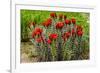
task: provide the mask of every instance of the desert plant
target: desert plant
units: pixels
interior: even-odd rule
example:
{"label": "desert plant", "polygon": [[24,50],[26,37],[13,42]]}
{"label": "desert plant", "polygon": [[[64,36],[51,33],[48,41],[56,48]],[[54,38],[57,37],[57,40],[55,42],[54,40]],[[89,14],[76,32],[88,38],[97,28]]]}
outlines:
{"label": "desert plant", "polygon": [[[82,44],[84,34],[83,32],[84,30],[82,26],[81,25],[77,25],[76,23],[76,19],[75,18],[69,19],[65,15],[61,14],[57,15],[55,12],[51,12],[50,15],[51,16],[42,23],[35,27],[34,26],[34,30],[32,27],[32,40],[31,40],[36,47],[39,58],[39,61],[55,61],[70,60],[75,60],[82,59],[81,56],[82,53],[84,48],[83,48],[84,46]],[[34,24],[32,21],[32,26],[33,28]]]}

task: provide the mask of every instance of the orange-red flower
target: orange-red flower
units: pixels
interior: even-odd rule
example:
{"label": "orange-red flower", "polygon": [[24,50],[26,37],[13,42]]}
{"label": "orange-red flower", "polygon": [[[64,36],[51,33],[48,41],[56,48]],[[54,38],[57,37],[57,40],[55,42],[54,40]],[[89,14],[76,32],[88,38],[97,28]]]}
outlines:
{"label": "orange-red flower", "polygon": [[49,18],[48,17],[47,22],[51,23],[53,21],[51,20],[53,19]]}
{"label": "orange-red flower", "polygon": [[52,18],[56,18],[57,16],[55,12],[51,12],[50,15]]}
{"label": "orange-red flower", "polygon": [[34,30],[32,33],[32,38],[35,38],[36,35]]}
{"label": "orange-red flower", "polygon": [[72,18],[71,21],[73,24],[76,24],[76,19],[74,18]]}
{"label": "orange-red flower", "polygon": [[51,44],[52,41],[49,39],[47,41],[48,44]]}
{"label": "orange-red flower", "polygon": [[71,24],[71,20],[66,19],[65,21],[66,25],[69,24]]}
{"label": "orange-red flower", "polygon": [[70,32],[66,32],[65,34],[66,38],[69,38],[71,34]]}
{"label": "orange-red flower", "polygon": [[83,34],[83,31],[79,30],[78,32],[77,30],[77,35],[80,36],[84,35]]}
{"label": "orange-red flower", "polygon": [[63,28],[64,24],[63,22],[59,22],[57,23],[56,24],[56,28],[59,29]]}
{"label": "orange-red flower", "polygon": [[52,24],[52,20],[53,19],[49,18],[44,22],[43,21],[43,25],[46,27],[50,26]]}
{"label": "orange-red flower", "polygon": [[36,35],[40,35],[43,31],[42,29],[37,27],[36,29],[35,27],[35,31]]}
{"label": "orange-red flower", "polygon": [[53,40],[57,39],[58,35],[59,34],[53,33],[49,35],[49,37],[52,41]]}
{"label": "orange-red flower", "polygon": [[32,33],[32,35],[33,39],[36,35],[41,35],[43,31],[41,28],[38,27],[34,29]]}
{"label": "orange-red flower", "polygon": [[67,38],[68,39],[71,35],[71,32],[65,32],[62,37],[63,37],[63,38],[65,42]]}
{"label": "orange-red flower", "polygon": [[83,28],[79,25],[77,25],[77,34],[78,36],[82,36],[83,34]]}

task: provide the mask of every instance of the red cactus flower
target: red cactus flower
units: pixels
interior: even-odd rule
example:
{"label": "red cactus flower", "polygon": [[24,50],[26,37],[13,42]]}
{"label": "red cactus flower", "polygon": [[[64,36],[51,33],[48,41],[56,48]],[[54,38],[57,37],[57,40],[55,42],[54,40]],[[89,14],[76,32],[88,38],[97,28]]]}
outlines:
{"label": "red cactus flower", "polygon": [[49,39],[47,41],[48,44],[51,44],[52,41]]}
{"label": "red cactus flower", "polygon": [[55,12],[51,12],[50,15],[52,18],[58,17],[57,16]]}
{"label": "red cactus flower", "polygon": [[57,23],[56,24],[56,28],[59,29],[63,29],[61,28],[65,25],[64,24],[63,22],[59,22]]}
{"label": "red cactus flower", "polygon": [[72,18],[71,21],[73,24],[76,24],[76,19]]}
{"label": "red cactus flower", "polygon": [[83,31],[79,30],[78,32],[77,30],[77,35],[80,36],[84,35],[83,34]]}
{"label": "red cactus flower", "polygon": [[77,34],[78,36],[82,36],[83,34],[83,28],[79,25],[77,25]]}
{"label": "red cactus flower", "polygon": [[63,14],[59,14],[59,19],[62,19],[63,18]]}
{"label": "red cactus flower", "polygon": [[40,35],[43,31],[42,29],[37,27],[36,29],[35,27],[35,31],[36,35]]}
{"label": "red cactus flower", "polygon": [[32,33],[32,38],[35,38],[36,35],[34,30]]}
{"label": "red cactus flower", "polygon": [[66,19],[65,21],[66,25],[69,24],[71,24],[71,20]]}
{"label": "red cactus flower", "polygon": [[63,40],[66,41],[66,39],[65,32],[62,36]]}
{"label": "red cactus flower", "polygon": [[50,18],[49,17],[46,21],[48,24],[49,26],[52,22],[52,19]]}
{"label": "red cactus flower", "polygon": [[41,43],[43,41],[42,38],[37,38],[36,41],[37,43]]}
{"label": "red cactus flower", "polygon": [[53,19],[49,18],[44,22],[43,21],[43,25],[46,27],[50,26],[52,24],[52,20]]}
{"label": "red cactus flower", "polygon": [[71,34],[70,32],[67,32],[65,33],[67,38],[69,38]]}
{"label": "red cactus flower", "polygon": [[36,35],[41,35],[43,31],[42,29],[37,27],[38,28],[36,28],[33,30],[32,35],[33,39]]}
{"label": "red cactus flower", "polygon": [[53,19],[49,18],[46,20],[51,23],[53,21],[51,20]]}
{"label": "red cactus flower", "polygon": [[58,35],[55,33],[53,33],[49,35],[49,37],[52,41],[53,40],[57,39]]}
{"label": "red cactus flower", "polygon": [[71,32],[65,32],[62,37],[63,37],[63,38],[65,42],[67,38],[68,39],[71,35]]}
{"label": "red cactus flower", "polygon": [[64,19],[65,21],[67,17],[64,15]]}

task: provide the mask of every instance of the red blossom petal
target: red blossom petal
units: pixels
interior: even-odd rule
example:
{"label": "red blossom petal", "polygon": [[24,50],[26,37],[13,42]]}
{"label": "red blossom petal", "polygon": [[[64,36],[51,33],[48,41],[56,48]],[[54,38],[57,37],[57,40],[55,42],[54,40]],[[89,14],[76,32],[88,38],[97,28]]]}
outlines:
{"label": "red blossom petal", "polygon": [[66,37],[69,38],[71,34],[70,32],[66,32]]}
{"label": "red blossom petal", "polygon": [[79,30],[81,31],[77,31],[77,35],[80,36],[84,35],[83,34],[83,31]]}
{"label": "red blossom petal", "polygon": [[71,21],[73,24],[76,24],[76,19],[74,18],[72,18]]}
{"label": "red blossom petal", "polygon": [[67,38],[68,39],[71,35],[71,32],[65,32],[62,37],[63,37],[63,38],[65,42]]}
{"label": "red blossom petal", "polygon": [[71,20],[66,19],[65,22],[67,24],[71,24]]}
{"label": "red blossom petal", "polygon": [[43,21],[43,25],[46,27],[50,26],[52,24],[52,20],[53,19],[49,18],[44,22]]}
{"label": "red blossom petal", "polygon": [[43,31],[42,29],[37,27],[38,28],[36,28],[33,30],[32,35],[33,39],[36,35],[41,35]]}
{"label": "red blossom petal", "polygon": [[34,31],[32,33],[32,37],[33,39],[36,35]]}
{"label": "red blossom petal", "polygon": [[52,40],[53,40],[57,39],[58,35],[55,33],[51,33],[53,34],[50,34],[49,38]]}
{"label": "red blossom petal", "polygon": [[64,23],[62,22],[58,22],[57,24],[56,22],[56,27],[57,29],[61,29],[64,25]]}
{"label": "red blossom petal", "polygon": [[57,16],[55,12],[51,12],[50,15],[52,18],[58,17]]}
{"label": "red blossom petal", "polygon": [[51,44],[52,41],[49,39],[47,41],[48,44]]}

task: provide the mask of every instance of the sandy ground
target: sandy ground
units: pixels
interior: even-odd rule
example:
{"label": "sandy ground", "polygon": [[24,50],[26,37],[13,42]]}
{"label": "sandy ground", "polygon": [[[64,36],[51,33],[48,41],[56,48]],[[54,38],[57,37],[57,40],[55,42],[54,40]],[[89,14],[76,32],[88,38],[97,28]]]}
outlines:
{"label": "sandy ground", "polygon": [[20,56],[21,60],[20,58],[21,63],[28,63],[37,62],[37,59],[36,50],[31,42],[21,42],[21,50],[20,54],[21,52],[21,58]]}

